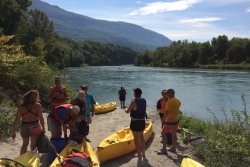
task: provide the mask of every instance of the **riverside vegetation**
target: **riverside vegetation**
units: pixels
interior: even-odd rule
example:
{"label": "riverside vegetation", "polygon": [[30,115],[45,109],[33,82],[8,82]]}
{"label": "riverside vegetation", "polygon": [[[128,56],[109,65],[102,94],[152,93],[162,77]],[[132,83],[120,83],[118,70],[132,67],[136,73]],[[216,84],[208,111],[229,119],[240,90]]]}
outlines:
{"label": "riverside vegetation", "polygon": [[208,109],[207,110],[213,115],[213,119],[207,120],[203,120],[191,117],[187,117],[184,115],[181,116],[180,126],[189,129],[189,131],[198,136],[202,136],[206,139],[206,143],[200,144],[191,148],[191,153],[198,158],[204,162],[205,166],[212,167],[248,167],[250,163],[250,114],[246,107],[246,103],[244,95],[242,93],[243,111],[238,111],[231,108],[231,115],[227,115],[225,110],[223,107],[220,111],[224,113],[224,118],[220,119],[216,117],[217,114]]}

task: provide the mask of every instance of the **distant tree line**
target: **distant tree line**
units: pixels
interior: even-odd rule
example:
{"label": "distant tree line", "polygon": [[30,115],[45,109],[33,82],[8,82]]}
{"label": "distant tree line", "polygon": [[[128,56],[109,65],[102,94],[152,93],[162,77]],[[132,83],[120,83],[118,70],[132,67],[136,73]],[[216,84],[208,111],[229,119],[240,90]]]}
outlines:
{"label": "distant tree line", "polygon": [[61,69],[72,66],[77,67],[84,65],[110,65],[133,64],[135,58],[137,53],[131,49],[124,47],[107,44],[102,44],[90,41],[76,41],[66,38],[60,37],[55,31],[53,22],[49,20],[46,14],[38,10],[28,10],[28,8],[32,2],[31,0],[1,0],[0,7],[0,32],[5,35],[16,35],[9,43],[10,44],[21,45],[26,55],[30,55],[35,57],[39,57],[45,60],[46,63],[53,67]]}
{"label": "distant tree line", "polygon": [[155,51],[152,52],[146,51],[143,53],[136,56],[134,64],[138,66],[147,66],[170,67],[200,67],[201,65],[214,64],[233,64],[246,63],[250,63],[250,39],[246,38],[233,38],[229,41],[227,36],[223,35],[216,37],[212,38],[211,43],[209,41],[202,43],[193,42],[189,43],[188,40],[180,40],[172,42],[169,46],[162,47],[158,47]]}

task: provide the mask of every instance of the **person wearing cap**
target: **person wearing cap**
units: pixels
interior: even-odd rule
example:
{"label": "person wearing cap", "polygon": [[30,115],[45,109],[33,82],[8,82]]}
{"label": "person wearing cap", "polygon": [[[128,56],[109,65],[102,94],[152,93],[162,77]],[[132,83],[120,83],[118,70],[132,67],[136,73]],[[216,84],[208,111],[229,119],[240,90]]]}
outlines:
{"label": "person wearing cap", "polygon": [[146,100],[143,98],[141,98],[142,90],[139,88],[137,88],[133,90],[135,99],[132,100],[128,108],[124,109],[126,113],[130,113],[131,120],[130,124],[130,128],[132,131],[134,138],[135,144],[137,151],[137,152],[135,155],[135,157],[144,157],[145,155],[145,142],[143,134],[145,127],[146,109]]}
{"label": "person wearing cap", "polygon": [[63,104],[53,108],[52,112],[48,115],[47,119],[48,129],[51,133],[51,138],[60,137],[61,137],[62,133],[62,128],[63,126],[64,137],[67,141],[68,136],[67,133],[67,129],[69,129],[71,131],[77,131],[77,129],[74,122],[73,121],[74,117],[77,117],[80,111],[80,109],[78,106],[70,104]]}
{"label": "person wearing cap", "polygon": [[85,96],[85,92],[83,91],[79,91],[77,95],[71,100],[70,104],[75,105],[76,105],[80,108],[80,112],[78,117],[75,117],[77,118],[73,121],[76,123],[76,127],[79,128],[79,124],[81,120],[86,120],[86,101],[87,103]]}
{"label": "person wearing cap", "polygon": [[121,87],[119,91],[118,90],[118,95],[121,107],[121,109],[124,108],[125,110],[125,106],[126,94],[126,88],[125,87]]}
{"label": "person wearing cap", "polygon": [[158,154],[167,154],[166,146],[167,142],[167,133],[171,133],[172,137],[172,144],[169,150],[171,152],[177,153],[176,152],[176,148],[177,136],[176,132],[179,128],[178,124],[179,122],[179,108],[181,104],[180,100],[179,99],[175,97],[175,93],[174,89],[169,88],[168,90],[167,88],[166,94],[168,98],[168,100],[166,104],[165,112],[163,118],[163,122],[164,124],[162,130],[162,135],[163,147],[159,152],[158,150]]}
{"label": "person wearing cap", "polygon": [[86,134],[86,141],[89,142],[91,141],[87,138],[87,136],[89,133],[89,124],[93,123],[92,122],[92,117],[94,116],[95,112],[95,108],[94,106],[96,103],[94,99],[92,94],[88,93],[88,86],[86,85],[82,85],[79,87],[83,90],[81,91],[84,91],[86,95],[85,97],[87,101],[86,112],[87,127]]}
{"label": "person wearing cap", "polygon": [[65,86],[61,85],[61,80],[60,76],[56,76],[55,79],[55,85],[53,86],[49,89],[49,94],[48,92],[47,98],[51,103],[51,109],[52,109],[57,106],[62,104],[66,104],[65,103],[69,98],[67,91]]}

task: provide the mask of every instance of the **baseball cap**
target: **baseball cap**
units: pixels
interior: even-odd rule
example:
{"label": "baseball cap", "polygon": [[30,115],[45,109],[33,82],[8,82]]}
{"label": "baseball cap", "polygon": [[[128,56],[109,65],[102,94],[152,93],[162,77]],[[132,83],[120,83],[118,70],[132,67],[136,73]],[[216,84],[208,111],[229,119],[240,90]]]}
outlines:
{"label": "baseball cap", "polygon": [[86,88],[88,88],[88,86],[86,85],[81,85],[80,87],[81,89]]}
{"label": "baseball cap", "polygon": [[175,93],[174,89],[170,88],[166,90],[166,93],[170,93],[175,94]]}
{"label": "baseball cap", "polygon": [[135,88],[134,90],[133,88],[134,93],[138,95],[141,95],[142,94],[142,90],[139,88]]}
{"label": "baseball cap", "polygon": [[79,91],[77,97],[78,99],[82,101],[83,100],[85,99],[85,92],[83,91]]}

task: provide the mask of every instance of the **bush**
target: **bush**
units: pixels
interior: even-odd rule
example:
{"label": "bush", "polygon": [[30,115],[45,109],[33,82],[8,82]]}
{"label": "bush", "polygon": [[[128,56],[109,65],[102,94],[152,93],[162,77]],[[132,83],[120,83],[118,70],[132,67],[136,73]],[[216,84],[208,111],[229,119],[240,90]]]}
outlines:
{"label": "bush", "polygon": [[191,152],[198,158],[202,159],[205,163],[206,166],[213,167],[238,167],[245,167],[249,166],[250,162],[250,126],[250,118],[246,106],[244,95],[242,95],[242,99],[244,107],[244,110],[240,111],[237,111],[231,108],[231,114],[230,119],[223,108],[222,111],[224,114],[224,119],[222,120],[218,119],[213,112],[209,110],[214,116],[214,118],[206,121],[195,118],[189,118],[184,115],[181,117],[180,126],[187,128],[192,132],[197,135],[202,136],[207,139],[207,143],[192,147]]}
{"label": "bush", "polygon": [[0,133],[0,140],[4,139],[10,136],[11,134],[13,123],[15,119],[17,108],[16,108],[12,105],[11,104],[8,98],[5,94],[1,93],[0,96]]}

